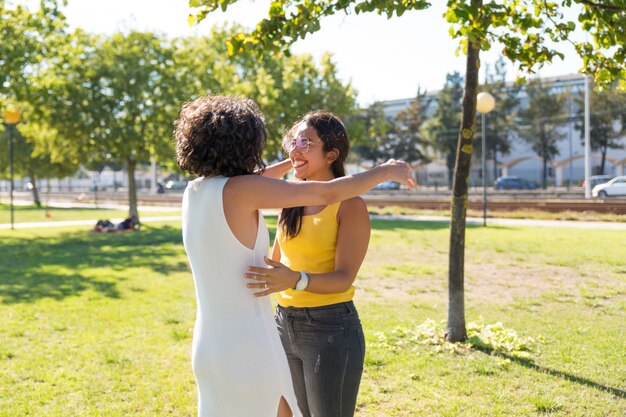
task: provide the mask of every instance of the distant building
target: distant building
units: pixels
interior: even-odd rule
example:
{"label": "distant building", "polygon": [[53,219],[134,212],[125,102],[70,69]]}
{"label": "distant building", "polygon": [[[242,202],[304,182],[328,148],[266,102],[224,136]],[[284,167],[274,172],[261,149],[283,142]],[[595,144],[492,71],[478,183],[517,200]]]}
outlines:
{"label": "distant building", "polygon": [[[555,160],[551,161],[548,170],[548,184],[558,186],[566,186],[570,180],[572,184],[579,185],[584,179],[584,147],[582,133],[574,128],[574,122],[565,120],[559,127],[564,134],[564,139],[558,142],[559,152]],[[521,139],[511,138],[511,152],[506,155],[498,155],[498,165],[497,172],[493,173],[493,161],[487,161],[487,183],[492,184],[496,177],[504,175],[515,175],[541,184],[542,160],[531,148],[529,144]],[[582,111],[574,99],[584,91],[584,79],[582,75],[574,74],[565,76],[542,78],[543,83],[550,83],[554,92],[567,92],[569,96],[569,114],[573,115]],[[417,169],[419,183],[431,185],[435,184],[444,185],[448,183],[448,170],[442,157]],[[626,136],[622,140],[624,149],[608,149],[605,175],[624,175],[626,162]],[[391,100],[382,102],[385,114],[388,118],[395,119],[396,115],[410,105],[414,98]],[[481,175],[480,155],[473,155],[479,160],[473,160],[470,176],[470,185],[477,186],[482,183]],[[436,109],[438,90],[425,94],[431,99],[423,114],[427,117],[432,115]],[[601,157],[600,152],[592,152],[591,161],[592,175],[599,174]],[[519,91],[520,108],[528,107],[528,98],[523,88]],[[486,124],[489,125],[489,115],[486,115]],[[480,132],[476,133],[475,140],[480,138]]]}

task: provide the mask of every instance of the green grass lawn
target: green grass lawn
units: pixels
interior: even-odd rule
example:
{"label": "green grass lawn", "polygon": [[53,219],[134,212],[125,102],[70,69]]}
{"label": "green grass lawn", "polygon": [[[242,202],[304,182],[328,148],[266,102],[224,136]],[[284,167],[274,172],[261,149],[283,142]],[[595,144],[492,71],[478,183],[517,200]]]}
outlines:
{"label": "green grass lawn", "polygon": [[[626,222],[626,215],[611,213],[605,213],[589,211],[571,211],[551,212],[529,209],[519,209],[504,211],[488,210],[487,214],[488,218],[535,219],[533,220],[552,220],[585,221],[620,222]],[[371,214],[390,215],[412,215],[435,216],[450,216],[450,210],[435,210],[415,209],[397,206],[389,206],[381,207],[371,206],[367,208]],[[468,209],[467,216],[482,218],[483,214],[482,210]]]}
{"label": "green grass lawn", "polygon": [[[124,218],[128,217],[128,210],[84,208],[62,208],[58,207],[40,208],[33,205],[27,206],[14,206],[14,223],[41,222],[50,222],[70,220],[84,220],[115,219]],[[140,217],[180,215],[181,211],[175,207],[162,211],[139,211]],[[10,223],[10,210],[8,204],[0,204],[0,224],[6,223]]]}
{"label": "green grass lawn", "polygon": [[[358,402],[358,416],[624,416],[626,412],[626,241],[623,231],[506,227],[468,228],[466,244],[466,306],[468,323],[483,330],[466,345],[447,345],[440,340],[446,311],[448,225],[424,222],[374,221],[370,248],[359,277],[356,301],[367,338],[366,368]],[[141,232],[95,235],[69,228],[0,230],[0,416],[196,416],[196,388],[190,364],[191,337],[195,314],[194,290],[177,223],[145,224]]]}

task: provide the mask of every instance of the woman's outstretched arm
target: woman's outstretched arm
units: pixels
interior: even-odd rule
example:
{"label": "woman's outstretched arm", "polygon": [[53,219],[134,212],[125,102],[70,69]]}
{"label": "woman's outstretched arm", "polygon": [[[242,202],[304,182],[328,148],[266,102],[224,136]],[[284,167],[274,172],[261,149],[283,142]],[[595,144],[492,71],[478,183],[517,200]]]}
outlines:
{"label": "woman's outstretched arm", "polygon": [[367,191],[383,181],[392,180],[406,184],[411,190],[417,186],[412,176],[412,168],[405,162],[393,160],[389,161],[365,172],[335,179],[331,181],[286,181],[273,179],[255,175],[246,175],[231,177],[226,184],[223,192],[225,205],[239,211],[246,211],[267,208],[280,208],[313,205],[327,205],[339,201],[346,200],[359,195]]}
{"label": "woman's outstretched arm", "polygon": [[286,160],[267,166],[265,170],[262,175],[269,178],[280,179],[285,175],[292,169],[292,165],[291,160],[287,159]]}

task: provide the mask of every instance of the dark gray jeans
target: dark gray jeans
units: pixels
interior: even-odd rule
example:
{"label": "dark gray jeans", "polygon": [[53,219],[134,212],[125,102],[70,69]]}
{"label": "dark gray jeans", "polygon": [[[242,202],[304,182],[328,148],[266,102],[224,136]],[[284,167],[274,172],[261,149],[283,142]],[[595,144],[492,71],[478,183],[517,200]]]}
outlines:
{"label": "dark gray jeans", "polygon": [[282,343],[287,355],[298,406],[305,417],[352,417],[355,411],[357,396],[363,368],[365,345],[363,332],[358,314],[352,301],[348,302],[313,308],[277,307],[276,319]]}

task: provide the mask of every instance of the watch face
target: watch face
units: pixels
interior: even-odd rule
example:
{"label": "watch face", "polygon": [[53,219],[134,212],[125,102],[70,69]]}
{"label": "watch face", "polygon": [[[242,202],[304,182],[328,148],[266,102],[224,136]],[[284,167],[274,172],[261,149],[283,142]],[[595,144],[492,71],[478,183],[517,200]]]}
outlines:
{"label": "watch face", "polygon": [[299,291],[302,291],[307,288],[309,279],[308,273],[300,271],[300,279],[297,283],[295,289]]}

